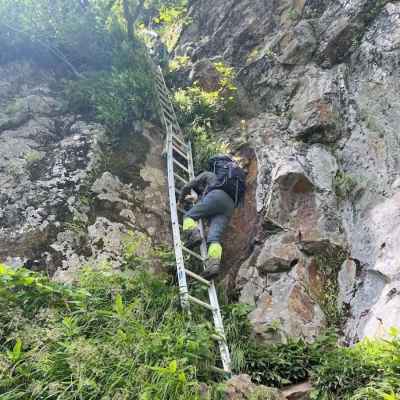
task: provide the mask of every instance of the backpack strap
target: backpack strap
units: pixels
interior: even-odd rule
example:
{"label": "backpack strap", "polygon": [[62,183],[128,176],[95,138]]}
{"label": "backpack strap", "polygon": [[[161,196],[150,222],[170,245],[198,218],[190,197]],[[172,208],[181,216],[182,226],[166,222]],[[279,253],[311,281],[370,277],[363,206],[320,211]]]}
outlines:
{"label": "backpack strap", "polygon": [[239,186],[239,182],[238,178],[236,178],[236,182],[235,195],[235,207],[239,206],[238,205],[238,194]]}

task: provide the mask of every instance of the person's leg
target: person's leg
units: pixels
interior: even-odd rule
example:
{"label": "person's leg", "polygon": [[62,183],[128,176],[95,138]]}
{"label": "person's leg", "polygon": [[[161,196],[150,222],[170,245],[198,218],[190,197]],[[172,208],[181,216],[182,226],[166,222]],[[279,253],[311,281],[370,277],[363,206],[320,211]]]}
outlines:
{"label": "person's leg", "polygon": [[197,222],[201,218],[208,218],[212,217],[212,221],[210,226],[209,233],[207,240],[208,244],[212,242],[219,243],[223,232],[228,224],[234,210],[234,203],[228,194],[221,190],[214,190],[209,193],[199,202],[192,207],[185,215],[183,223],[183,230],[186,244],[191,247],[199,244],[201,240]]}
{"label": "person's leg", "polygon": [[230,216],[224,215],[217,215],[211,218],[209,230],[207,239],[208,247],[208,259],[206,264],[207,268],[202,274],[203,277],[207,279],[211,279],[215,276],[220,272],[220,266],[222,258],[222,235],[228,225],[230,220]]}
{"label": "person's leg", "polygon": [[223,212],[222,214],[218,214],[212,217],[211,218],[207,240],[208,246],[208,256],[207,267],[202,276],[208,279],[212,278],[219,273],[222,256],[222,236],[229,223],[234,210],[233,200],[225,193],[217,195],[218,199],[216,200]]}
{"label": "person's leg", "polygon": [[216,214],[219,210],[214,199],[214,196],[210,196],[212,192],[207,195],[200,201],[193,206],[185,215],[183,221],[183,236],[186,247],[192,248],[201,243],[201,236],[197,221],[202,218],[207,218],[211,216]]}

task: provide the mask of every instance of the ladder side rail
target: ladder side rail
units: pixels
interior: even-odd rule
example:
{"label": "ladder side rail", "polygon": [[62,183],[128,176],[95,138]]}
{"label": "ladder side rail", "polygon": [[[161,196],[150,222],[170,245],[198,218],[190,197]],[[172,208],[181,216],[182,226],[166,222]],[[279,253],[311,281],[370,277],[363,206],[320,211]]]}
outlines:
{"label": "ladder side rail", "polygon": [[180,295],[182,307],[184,309],[189,309],[189,297],[188,288],[185,270],[183,253],[180,235],[179,223],[175,190],[173,155],[172,142],[172,133],[171,126],[167,124],[167,160],[168,180],[169,196],[172,226],[174,247],[175,254]]}
{"label": "ladder side rail", "polygon": [[[221,356],[221,360],[223,365],[224,370],[229,373],[231,372],[231,361],[230,354],[225,334],[222,317],[219,304],[217,293],[215,286],[214,280],[212,280],[208,288],[208,292],[210,303],[212,307],[212,312],[214,324],[215,329],[217,333],[222,339],[218,341],[219,348]],[[201,233],[202,238],[202,242],[200,248],[200,252],[203,259],[207,259],[208,257],[207,244],[205,238],[205,234],[204,225],[202,220],[199,221],[199,226]],[[188,164],[190,173],[189,174],[191,178],[194,177],[194,166],[192,154],[192,148],[190,140],[188,143],[189,147],[188,154]]]}
{"label": "ladder side rail", "polygon": [[[172,103],[170,99],[170,97],[168,97],[168,98],[171,108],[172,109],[176,124],[176,126],[178,126],[183,139],[182,131],[180,128],[175,110]],[[162,80],[164,87],[167,91],[168,94],[169,92],[169,91],[165,82],[164,76],[162,72],[162,70],[160,66],[158,66],[158,73]]]}
{"label": "ladder side rail", "polygon": [[[172,133],[170,136],[169,132],[168,128],[170,124],[168,122],[165,116],[164,108],[161,99],[159,91],[155,84],[155,90],[158,103],[160,107],[160,114],[159,112],[162,121],[161,121],[163,125],[167,132],[164,148],[165,147],[164,151],[167,155],[169,150],[168,146],[169,136],[171,137],[171,143],[172,141]],[[154,64],[152,60],[150,61]]]}
{"label": "ladder side rail", "polygon": [[[177,136],[179,139],[184,140],[170,97],[168,97],[169,108],[173,110],[174,118],[175,121],[170,121],[166,116],[165,106],[161,100],[161,92],[170,93],[167,89],[162,71],[160,67],[156,65],[155,72],[160,78],[163,84],[163,90],[155,84],[158,101],[162,112],[162,121],[167,131],[166,145],[167,155],[168,181],[170,204],[174,246],[180,294],[182,306],[185,310],[189,308],[189,300],[191,297],[188,292],[188,288],[184,263],[183,252],[180,234],[178,214],[176,198],[176,192],[174,170],[173,143],[173,135]],[[211,281],[208,291],[215,329],[221,340],[218,340],[224,371],[231,372],[230,364],[231,364],[230,356],[224,332],[223,322],[221,314],[214,282],[215,281]],[[188,145],[188,161],[189,179],[194,178],[194,171],[191,144],[189,140]],[[207,251],[207,245],[204,236],[204,226],[202,221],[200,221],[200,228],[203,239],[201,247],[201,255],[205,260],[208,256]],[[178,136],[173,130],[173,125],[177,126],[181,135]]]}

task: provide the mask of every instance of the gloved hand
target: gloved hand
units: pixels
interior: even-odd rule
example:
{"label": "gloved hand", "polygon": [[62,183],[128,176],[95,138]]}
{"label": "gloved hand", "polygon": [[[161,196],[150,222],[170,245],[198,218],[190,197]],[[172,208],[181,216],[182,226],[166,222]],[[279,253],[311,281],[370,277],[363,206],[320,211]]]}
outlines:
{"label": "gloved hand", "polygon": [[188,204],[192,205],[196,203],[198,201],[198,197],[197,193],[193,190],[191,190],[190,194],[184,196],[180,196],[179,200],[178,201],[178,206],[182,207],[180,208],[185,208]]}

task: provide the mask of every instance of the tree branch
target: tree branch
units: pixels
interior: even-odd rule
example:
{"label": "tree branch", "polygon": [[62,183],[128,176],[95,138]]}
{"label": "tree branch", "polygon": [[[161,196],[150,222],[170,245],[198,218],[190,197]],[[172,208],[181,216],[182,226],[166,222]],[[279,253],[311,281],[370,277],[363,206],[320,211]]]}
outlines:
{"label": "tree branch", "polygon": [[127,0],[123,0],[123,5],[124,15],[127,25],[128,36],[129,40],[133,40],[134,36],[134,25],[136,21],[142,12],[144,7],[144,1],[146,0],[140,0],[138,5],[133,15],[132,13],[129,6],[129,1]]}

